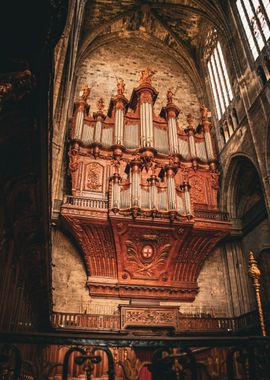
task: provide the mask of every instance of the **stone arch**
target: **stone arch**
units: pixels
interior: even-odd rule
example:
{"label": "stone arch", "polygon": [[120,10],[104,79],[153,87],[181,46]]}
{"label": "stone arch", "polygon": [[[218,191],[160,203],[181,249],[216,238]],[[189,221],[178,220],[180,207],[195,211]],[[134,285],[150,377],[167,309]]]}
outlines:
{"label": "stone arch", "polygon": [[245,154],[236,154],[238,155],[233,155],[224,170],[223,183],[221,193],[221,204],[223,209],[228,212],[231,218],[236,219],[242,219],[252,207],[259,202],[262,202],[264,209],[265,207],[265,203],[261,180],[257,167],[253,160]]}

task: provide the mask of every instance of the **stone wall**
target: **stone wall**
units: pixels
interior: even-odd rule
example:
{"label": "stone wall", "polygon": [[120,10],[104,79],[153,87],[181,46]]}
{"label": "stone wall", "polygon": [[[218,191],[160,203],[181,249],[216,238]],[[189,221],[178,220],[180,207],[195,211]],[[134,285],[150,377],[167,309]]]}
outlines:
{"label": "stone wall", "polygon": [[131,39],[123,40],[119,39],[99,47],[90,53],[88,57],[80,64],[77,73],[78,78],[76,87],[75,98],[78,98],[80,90],[86,83],[92,87],[89,103],[91,104],[91,111],[97,111],[97,101],[101,96],[105,102],[105,110],[107,110],[111,96],[116,93],[116,78],[123,78],[126,84],[126,91],[125,96],[129,99],[133,89],[138,86],[140,73],[145,67],[150,67],[157,72],[153,79],[152,83],[159,93],[155,106],[155,111],[158,115],[162,106],[166,106],[166,92],[171,87],[176,90],[175,103],[181,108],[181,113],[179,118],[181,127],[186,127],[186,115],[192,112],[197,119],[199,115],[199,101],[194,87],[190,78],[180,65],[175,59],[165,54],[158,48],[142,40],[136,39]]}
{"label": "stone wall", "polygon": [[[54,290],[53,295],[54,311],[65,312],[83,312],[97,314],[111,314],[116,311],[119,304],[129,303],[129,300],[111,299],[90,299],[89,293],[85,286],[87,278],[82,259],[77,249],[65,234],[59,231],[55,231],[53,238],[53,286]],[[228,316],[228,297],[225,280],[226,276],[222,251],[218,247],[206,260],[199,276],[198,283],[200,289],[198,295],[193,303],[161,302],[162,305],[179,305],[181,313],[194,314],[206,313],[215,316]]]}

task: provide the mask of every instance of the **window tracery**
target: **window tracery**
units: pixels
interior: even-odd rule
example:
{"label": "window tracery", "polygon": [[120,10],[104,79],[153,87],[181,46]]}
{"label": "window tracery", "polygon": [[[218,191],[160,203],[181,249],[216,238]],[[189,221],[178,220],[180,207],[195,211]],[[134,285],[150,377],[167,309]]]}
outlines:
{"label": "window tracery", "polygon": [[217,32],[215,29],[209,32],[206,40],[205,55],[205,59],[207,63],[207,67],[209,74],[212,91],[217,113],[218,120],[220,120],[229,106],[233,98],[233,95],[231,85],[220,42],[218,40]]}
{"label": "window tracery", "polygon": [[237,8],[249,45],[250,49],[255,61],[257,59],[260,53],[266,45],[269,39],[270,35],[269,19],[270,17],[270,0],[237,0],[236,3]]}

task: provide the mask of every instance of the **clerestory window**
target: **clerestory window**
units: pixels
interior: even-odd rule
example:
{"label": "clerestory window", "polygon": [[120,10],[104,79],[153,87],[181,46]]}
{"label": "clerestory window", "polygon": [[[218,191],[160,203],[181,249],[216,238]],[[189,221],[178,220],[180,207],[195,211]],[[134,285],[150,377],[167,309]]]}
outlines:
{"label": "clerestory window", "polygon": [[270,0],[237,0],[236,3],[237,7],[240,17],[249,45],[251,51],[253,56],[254,60],[256,60],[262,50],[267,43],[269,39],[270,35],[269,23],[270,13]]}
{"label": "clerestory window", "polygon": [[209,57],[207,61],[207,66],[209,73],[212,90],[216,108],[218,120],[220,120],[228,107],[230,103],[233,98],[233,94],[225,62],[224,57],[221,46],[219,40]]}

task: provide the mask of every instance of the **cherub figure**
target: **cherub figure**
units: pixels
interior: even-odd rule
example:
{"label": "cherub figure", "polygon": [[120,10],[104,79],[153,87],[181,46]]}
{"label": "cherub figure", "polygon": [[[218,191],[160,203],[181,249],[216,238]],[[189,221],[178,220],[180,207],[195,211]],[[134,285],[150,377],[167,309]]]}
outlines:
{"label": "cherub figure", "polygon": [[147,83],[151,84],[152,83],[152,79],[153,75],[157,72],[153,70],[148,67],[142,71],[141,72],[139,81],[141,82],[139,83]]}
{"label": "cherub figure", "polygon": [[167,102],[169,103],[173,103],[173,98],[175,95],[175,94],[172,90],[172,88],[169,88],[167,92]]}
{"label": "cherub figure", "polygon": [[118,80],[117,78],[117,94],[119,95],[123,95],[123,94],[125,90],[125,85],[124,80],[119,78]]}
{"label": "cherub figure", "polygon": [[200,110],[201,118],[207,119],[208,117],[208,109],[203,103],[200,107]]}
{"label": "cherub figure", "polygon": [[79,94],[82,99],[82,100],[86,101],[90,94],[91,90],[91,89],[86,83],[82,89]]}
{"label": "cherub figure", "polygon": [[98,110],[101,111],[103,110],[104,106],[104,102],[103,98],[100,98],[97,103]]}

